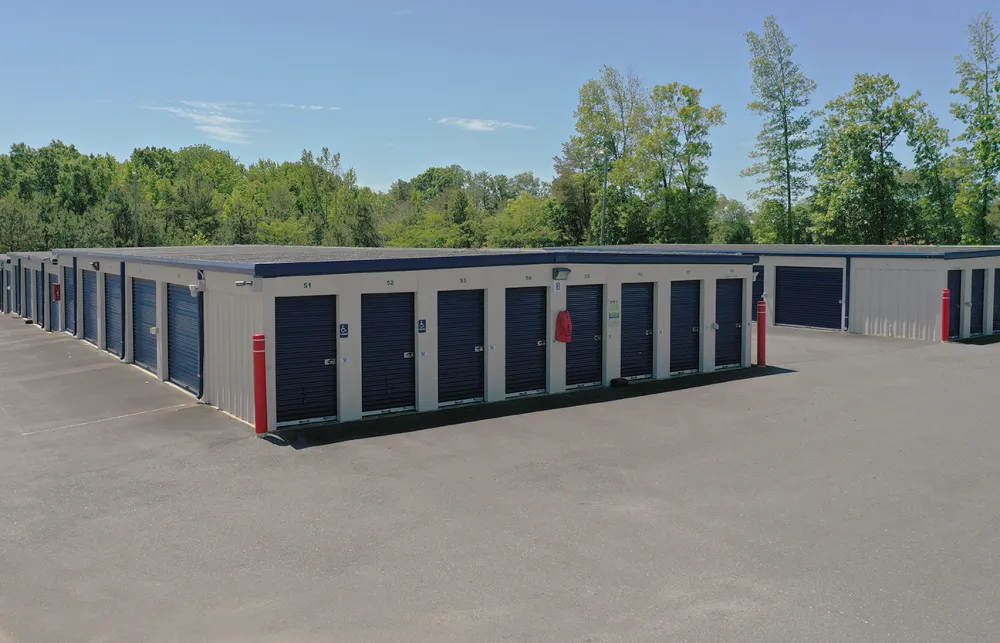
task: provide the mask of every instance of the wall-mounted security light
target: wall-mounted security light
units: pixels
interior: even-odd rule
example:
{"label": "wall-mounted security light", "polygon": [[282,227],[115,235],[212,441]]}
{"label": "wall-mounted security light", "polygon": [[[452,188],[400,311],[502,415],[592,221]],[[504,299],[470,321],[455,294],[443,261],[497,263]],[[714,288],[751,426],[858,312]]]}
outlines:
{"label": "wall-mounted security light", "polygon": [[90,263],[91,267],[96,271],[99,271],[100,267],[100,263],[98,261],[94,261]]}
{"label": "wall-mounted security light", "polygon": [[755,283],[760,275],[760,273],[756,272],[754,272],[752,281]]}
{"label": "wall-mounted security light", "polygon": [[567,280],[570,274],[571,270],[566,267],[556,267],[552,269],[552,276],[553,280]]}
{"label": "wall-mounted security light", "polygon": [[235,281],[235,285],[239,287],[251,286],[253,285],[253,281],[249,280],[238,280],[240,281]]}

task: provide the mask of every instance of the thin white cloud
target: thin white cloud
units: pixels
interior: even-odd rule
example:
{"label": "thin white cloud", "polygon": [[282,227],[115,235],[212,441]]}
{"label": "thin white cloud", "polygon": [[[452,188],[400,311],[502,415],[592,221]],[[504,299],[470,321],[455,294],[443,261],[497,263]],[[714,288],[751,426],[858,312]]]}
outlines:
{"label": "thin white cloud", "polygon": [[193,123],[196,129],[206,134],[213,139],[228,143],[243,144],[250,142],[249,133],[246,128],[248,121],[223,114],[226,109],[219,103],[200,103],[196,101],[182,101],[183,107],[168,106],[150,107],[148,109],[169,113]]}
{"label": "thin white cloud", "polygon": [[314,111],[327,110],[340,110],[340,107],[316,105],[282,103],[277,105],[277,107],[284,108],[304,110]]}
{"label": "thin white cloud", "polygon": [[534,130],[535,126],[487,119],[448,117],[437,119],[437,123],[452,126],[466,131],[485,132],[489,132],[504,129],[513,129]]}

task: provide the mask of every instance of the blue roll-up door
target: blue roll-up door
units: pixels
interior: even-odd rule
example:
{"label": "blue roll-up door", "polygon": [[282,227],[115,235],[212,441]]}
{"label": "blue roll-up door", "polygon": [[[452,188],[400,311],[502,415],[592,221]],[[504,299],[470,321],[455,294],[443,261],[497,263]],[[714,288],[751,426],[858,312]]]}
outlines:
{"label": "blue roll-up door", "polygon": [[84,339],[96,345],[98,341],[97,329],[98,317],[97,276],[94,271],[82,270],[83,294],[83,335]]}
{"label": "blue roll-up door", "polygon": [[43,276],[41,271],[34,271],[35,301],[35,323],[44,327],[45,319],[45,299],[44,292],[45,288]]}
{"label": "blue roll-up door", "polygon": [[362,311],[362,412],[371,414],[411,410],[416,406],[415,383],[415,310],[413,293],[381,293],[377,294],[363,294],[361,303]]}
{"label": "blue roll-up door", "polygon": [[700,295],[701,285],[700,281],[688,280],[672,282],[670,308],[671,313],[670,336],[670,371],[674,373],[700,370],[700,328],[701,324],[700,311]]}
{"label": "blue roll-up door", "polygon": [[32,318],[32,298],[33,300],[31,285],[31,278],[30,269],[26,268],[23,268],[23,287],[25,312],[24,317],[28,319]]}
{"label": "blue roll-up door", "polygon": [[168,284],[168,330],[168,378],[171,382],[200,396],[201,392],[201,333],[202,329],[201,308],[202,292],[192,297],[188,286]]}
{"label": "blue roll-up door", "polygon": [[157,352],[157,336],[150,331],[157,326],[156,313],[156,283],[151,280],[132,278],[132,312],[133,362],[138,365],[152,372],[156,372],[158,363]]}
{"label": "blue roll-up door", "polygon": [[331,296],[280,297],[275,300],[275,348],[276,366],[275,375],[277,420],[278,426],[285,426],[335,420],[337,416],[337,340],[336,297]]}
{"label": "blue roll-up door", "polygon": [[485,396],[485,300],[484,290],[439,291],[437,308],[438,342],[438,401],[440,405],[482,401]]}
{"label": "blue roll-up door", "polygon": [[962,292],[962,270],[948,270],[947,280],[950,297],[949,324],[949,337],[959,337],[961,332],[961,314]]}
{"label": "blue roll-up door", "polygon": [[764,293],[764,282],[765,278],[764,271],[764,266],[760,265],[756,265],[752,267],[755,278],[752,284],[751,320],[757,321],[757,305]]}
{"label": "blue roll-up door", "polygon": [[993,314],[993,333],[996,334],[1000,333],[1000,269],[995,270],[993,285],[994,287]]}
{"label": "blue roll-up door", "polygon": [[653,327],[654,319],[654,288],[652,283],[626,283],[622,285],[621,304],[621,376],[630,379],[651,377],[653,373],[654,337]]}
{"label": "blue roll-up door", "polygon": [[505,390],[507,395],[521,395],[545,392],[546,388],[547,360],[547,288],[532,287],[530,288],[507,288],[505,296],[506,301],[505,320]]}
{"label": "blue roll-up door", "polygon": [[58,276],[55,274],[48,274],[48,288],[49,310],[49,319],[50,317],[49,327],[50,331],[56,331],[60,330],[59,302],[53,298],[53,293],[54,287],[58,282]]}
{"label": "blue roll-up door", "polygon": [[10,313],[10,275],[9,271],[4,270],[0,272],[3,277],[2,289],[0,299],[3,305],[3,311],[6,313]]}
{"label": "blue roll-up door", "polygon": [[718,326],[715,343],[715,364],[717,368],[742,365],[743,349],[743,296],[744,284],[742,279],[719,279],[716,283],[716,322]]}
{"label": "blue roll-up door", "polygon": [[842,304],[843,290],[843,270],[838,268],[802,267],[780,266],[775,268],[776,291],[774,302],[775,324],[841,330],[843,322]]}
{"label": "blue roll-up door", "polygon": [[76,331],[76,289],[75,272],[72,268],[66,267],[63,270],[63,291],[62,296],[64,301],[65,315],[65,327],[67,331],[75,335]]}
{"label": "blue roll-up door", "polygon": [[971,277],[971,288],[970,335],[982,335],[984,331],[985,299],[985,269],[973,269]]}
{"label": "blue roll-up door", "polygon": [[124,302],[120,276],[106,273],[104,277],[105,291],[105,340],[106,350],[120,357],[124,355],[123,342],[123,314]]}
{"label": "blue roll-up door", "polygon": [[581,285],[567,287],[567,308],[573,323],[572,341],[566,346],[566,384],[568,388],[584,386],[599,385],[603,383],[603,285]]}

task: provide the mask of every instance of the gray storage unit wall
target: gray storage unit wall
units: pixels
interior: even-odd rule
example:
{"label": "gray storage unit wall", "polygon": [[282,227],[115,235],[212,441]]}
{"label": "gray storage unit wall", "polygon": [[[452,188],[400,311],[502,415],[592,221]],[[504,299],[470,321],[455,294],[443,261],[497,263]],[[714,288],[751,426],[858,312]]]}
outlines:
{"label": "gray storage unit wall", "polygon": [[153,332],[157,325],[157,312],[156,282],[144,279],[132,278],[132,317],[133,363],[156,374],[158,364],[157,349],[157,336]]}
{"label": "gray storage unit wall", "polygon": [[541,393],[546,391],[547,363],[547,289],[543,287],[507,288],[505,295],[506,302],[505,315],[505,390],[507,396]]}
{"label": "gray storage unit wall", "polygon": [[603,327],[603,285],[580,285],[566,287],[567,306],[573,325],[572,341],[566,345],[566,385],[571,388],[575,387],[601,385],[603,381],[603,362],[604,350]]}
{"label": "gray storage unit wall", "polygon": [[974,269],[971,274],[970,319],[970,334],[974,336],[983,334],[984,330],[986,291],[986,285],[985,281],[986,269]]}
{"label": "gray storage unit wall", "polygon": [[366,294],[361,295],[362,371],[362,413],[367,414],[379,414],[412,410],[416,404],[415,318],[414,292]]}
{"label": "gray storage unit wall", "polygon": [[98,312],[97,273],[87,270],[82,270],[82,279],[83,291],[82,295],[83,315],[83,339],[96,345],[98,342]]}
{"label": "gray storage unit wall", "polygon": [[716,283],[716,323],[718,327],[715,333],[715,364],[717,368],[741,366],[743,353],[743,302],[744,282],[740,279],[718,279]]}
{"label": "gray storage unit wall", "polygon": [[949,323],[949,337],[959,337],[961,332],[962,282],[962,270],[958,269],[948,270],[947,278],[950,300]]}
{"label": "gray storage unit wall", "polygon": [[680,373],[700,370],[701,344],[700,326],[701,322],[701,282],[692,280],[671,282],[670,311],[670,373]]}
{"label": "gray storage unit wall", "polygon": [[752,267],[755,278],[752,285],[751,319],[756,322],[758,311],[757,313],[758,302],[760,302],[764,294],[765,286],[765,281],[764,266],[760,265],[756,265]]}
{"label": "gray storage unit wall", "polygon": [[337,416],[337,335],[336,296],[278,297],[275,301],[275,370],[277,417],[278,426],[282,427],[335,420]]}
{"label": "gray storage unit wall", "polygon": [[59,280],[56,274],[49,273],[47,277],[48,281],[48,291],[47,295],[49,302],[49,330],[53,332],[60,330],[60,317],[59,302],[53,297],[55,286]]}
{"label": "gray storage unit wall", "polygon": [[104,276],[105,342],[106,350],[120,357],[124,356],[124,298],[121,276],[105,272]]}
{"label": "gray storage unit wall", "polygon": [[778,266],[775,270],[776,289],[775,304],[775,324],[838,330],[842,328],[843,269],[838,268],[787,266]]}
{"label": "gray storage unit wall", "polygon": [[653,283],[623,283],[621,295],[621,377],[628,379],[639,379],[653,377],[654,346],[654,314],[655,304]]}
{"label": "gray storage unit wall", "polygon": [[438,405],[448,405],[479,402],[485,398],[485,292],[481,290],[439,291],[437,305],[438,351]]}
{"label": "gray storage unit wall", "polygon": [[45,321],[45,287],[43,273],[39,270],[35,270],[33,275],[34,283],[34,294],[35,300],[34,304],[35,316],[35,323],[44,327]]}
{"label": "gray storage unit wall", "polygon": [[192,296],[187,285],[168,284],[167,336],[168,370],[169,381],[199,396],[201,395],[202,370],[201,366],[202,358],[201,342],[202,332],[202,292]]}
{"label": "gray storage unit wall", "polygon": [[64,301],[65,315],[65,327],[66,331],[72,334],[76,334],[77,321],[76,310],[76,275],[74,270],[70,267],[62,267],[63,279],[63,290],[62,297]]}

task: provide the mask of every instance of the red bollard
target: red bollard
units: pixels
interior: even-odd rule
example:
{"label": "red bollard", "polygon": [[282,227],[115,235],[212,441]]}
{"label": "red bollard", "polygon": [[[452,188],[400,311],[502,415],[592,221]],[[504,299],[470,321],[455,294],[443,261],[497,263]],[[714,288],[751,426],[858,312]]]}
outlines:
{"label": "red bollard", "polygon": [[261,334],[253,334],[254,400],[255,432],[259,435],[268,433],[268,422],[266,376],[265,343],[265,336]]}
{"label": "red bollard", "polygon": [[950,338],[950,289],[944,288],[942,294],[942,321],[941,325],[942,331],[942,342],[948,342]]}
{"label": "red bollard", "polygon": [[762,367],[766,366],[766,328],[767,324],[766,315],[766,302],[762,299],[757,304],[757,366]]}

